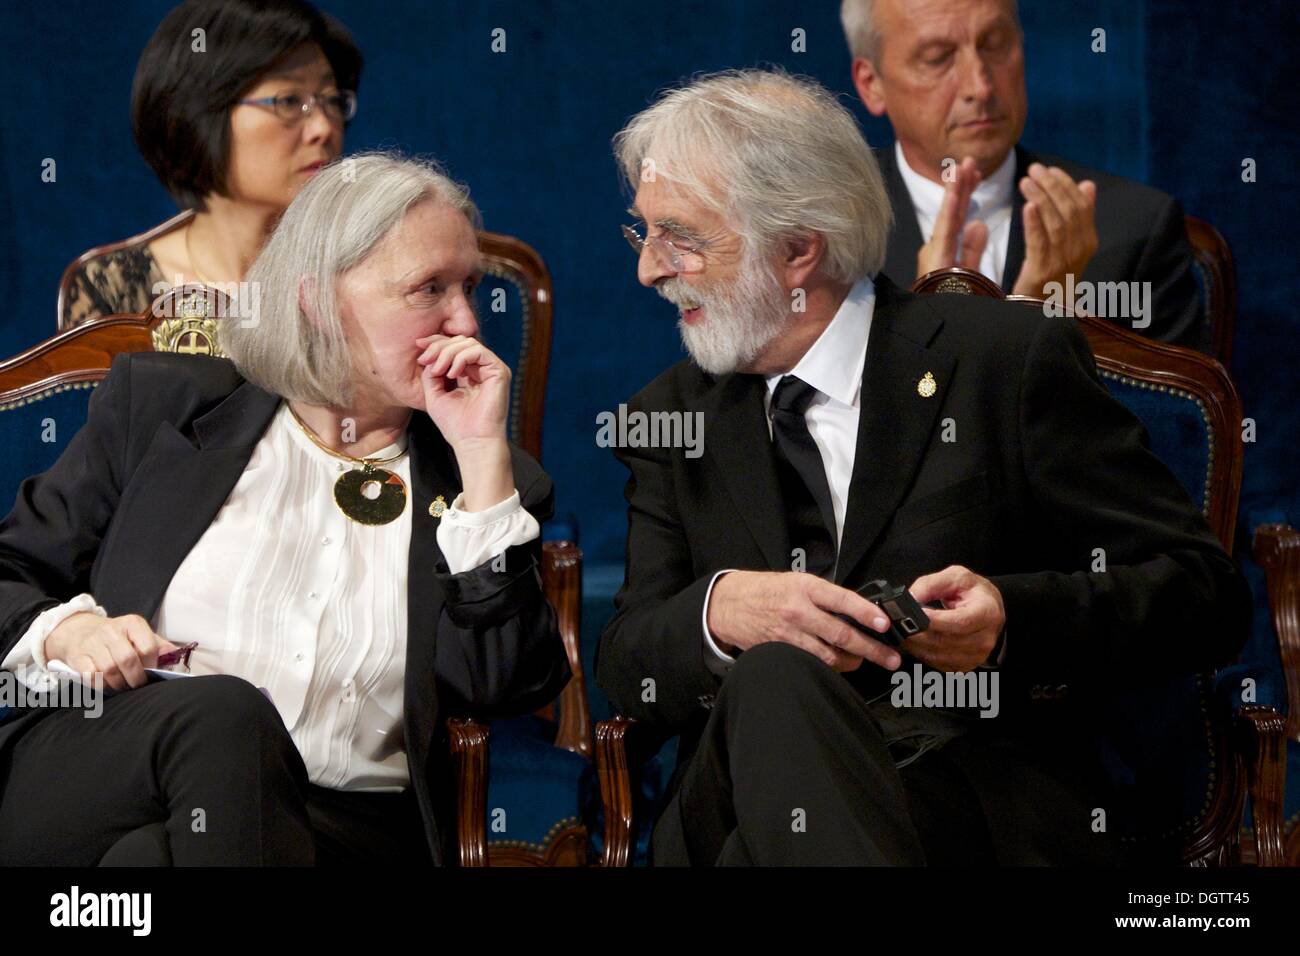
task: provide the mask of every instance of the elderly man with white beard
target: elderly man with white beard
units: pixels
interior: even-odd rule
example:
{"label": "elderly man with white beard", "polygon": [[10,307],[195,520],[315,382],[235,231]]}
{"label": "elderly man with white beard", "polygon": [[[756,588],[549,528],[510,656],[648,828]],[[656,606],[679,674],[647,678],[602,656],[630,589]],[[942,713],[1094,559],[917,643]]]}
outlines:
{"label": "elderly man with white beard", "polygon": [[[705,77],[666,93],[619,132],[613,143],[640,225],[623,228],[638,257],[638,279],[674,305],[688,358],[667,370],[626,403],[630,414],[702,414],[703,453],[628,441],[614,451],[630,472],[626,576],[598,650],[596,677],[618,709],[656,739],[680,735],[677,766],[651,844],[655,864],[1112,863],[1133,852],[1115,836],[1126,829],[1092,723],[1120,686],[1178,668],[1192,674],[1230,660],[1243,643],[1250,609],[1244,582],[1174,477],[1145,447],[1141,425],[1101,385],[1087,343],[1073,321],[986,299],[905,294],[881,274],[892,213],[879,169],[852,116],[816,81],[753,69]],[[1000,698],[979,711],[938,693],[890,693],[900,677],[943,688],[963,682],[930,678],[996,668]],[[857,592],[882,578],[927,606],[928,628],[895,641],[884,609]],[[1069,698],[1044,701],[1030,687],[1069,685]],[[1096,547],[1106,548],[1107,571],[1089,567]],[[1109,810],[1108,826],[1096,827],[1098,807]]]}

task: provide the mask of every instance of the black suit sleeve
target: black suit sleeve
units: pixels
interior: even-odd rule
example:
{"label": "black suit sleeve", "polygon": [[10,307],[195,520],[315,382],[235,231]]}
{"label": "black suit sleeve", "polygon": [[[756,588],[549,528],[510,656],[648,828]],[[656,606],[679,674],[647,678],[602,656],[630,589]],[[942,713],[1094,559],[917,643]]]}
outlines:
{"label": "black suit sleeve", "polygon": [[1209,350],[1209,332],[1206,325],[1201,293],[1195,275],[1192,254],[1187,235],[1183,211],[1177,200],[1167,197],[1153,224],[1136,266],[1133,281],[1152,282],[1151,329],[1135,330],[1154,339],[1205,352]]}
{"label": "black suit sleeve", "polygon": [[[1250,594],[1243,579],[1173,475],[1149,449],[1149,439],[1139,420],[1107,393],[1082,332],[1071,319],[1043,319],[1027,352],[1020,388],[1021,461],[1030,490],[1026,520],[1035,530],[1036,546],[1049,571],[992,577],[1004,600],[1009,637],[1005,667],[1036,679],[1067,679],[1090,686],[1212,669],[1233,659],[1244,644],[1250,617]],[[1103,557],[1105,570],[1092,570]]]}
{"label": "black suit sleeve", "polygon": [[[616,455],[631,473],[625,489],[629,526],[626,546],[624,583],[615,598],[615,614],[601,638],[596,663],[597,681],[622,714],[669,731],[701,713],[701,698],[716,693],[720,680],[706,667],[702,619],[705,595],[713,575],[695,575],[688,541],[674,506],[672,468],[669,448],[617,448]],[[628,409],[640,407],[634,398]]]}
{"label": "black suit sleeve", "polygon": [[[442,711],[452,715],[471,715],[485,719],[526,714],[552,701],[569,680],[571,669],[553,611],[544,594],[540,573],[542,552],[540,535],[532,541],[506,549],[502,557],[454,575],[441,558],[434,573],[446,599],[437,627],[436,671]],[[521,503],[542,525],[555,511],[552,481],[542,473],[521,494]]]}
{"label": "black suit sleeve", "polygon": [[131,376],[130,355],[116,357],[110,371],[92,395],[86,424],[77,432],[51,469],[22,481],[12,511],[0,523],[0,658],[8,654],[41,612],[90,590],[90,572],[125,485],[130,415]]}

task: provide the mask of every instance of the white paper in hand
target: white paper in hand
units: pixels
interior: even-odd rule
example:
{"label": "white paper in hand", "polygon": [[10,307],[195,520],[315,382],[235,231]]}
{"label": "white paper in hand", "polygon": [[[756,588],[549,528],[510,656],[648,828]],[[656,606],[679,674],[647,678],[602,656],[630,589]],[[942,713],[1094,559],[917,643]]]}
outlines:
{"label": "white paper in hand", "polygon": [[[75,670],[59,659],[52,659],[47,662],[47,668],[51,673],[67,675],[68,679],[73,679],[84,685],[89,686],[83,678],[80,672]],[[146,668],[145,671],[149,678],[150,683],[160,680],[169,680],[194,676],[190,673],[152,668]],[[105,698],[118,692],[106,684],[102,687]]]}

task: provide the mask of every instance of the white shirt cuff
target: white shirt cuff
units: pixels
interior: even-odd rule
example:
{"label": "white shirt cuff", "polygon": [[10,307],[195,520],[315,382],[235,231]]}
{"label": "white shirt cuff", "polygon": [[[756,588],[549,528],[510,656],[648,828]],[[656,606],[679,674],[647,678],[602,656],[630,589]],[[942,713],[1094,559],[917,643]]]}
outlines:
{"label": "white shirt cuff", "polygon": [[482,511],[468,512],[461,510],[464,495],[459,493],[441,517],[436,537],[451,573],[455,574],[476,568],[510,547],[528,543],[540,535],[540,527],[535,517],[522,507],[519,493],[517,489],[510,497]]}
{"label": "white shirt cuff", "polygon": [[44,643],[49,634],[67,618],[77,613],[88,612],[107,618],[106,610],[97,605],[93,597],[84,593],[63,604],[48,609],[36,617],[26,632],[0,664],[0,669],[20,673],[32,669],[42,672],[48,672],[48,662],[45,654]]}
{"label": "white shirt cuff", "polygon": [[705,643],[713,655],[713,662],[728,667],[736,661],[735,657],[724,652],[720,649],[711,634],[707,625],[709,604],[713,587],[722,575],[738,569],[725,569],[715,573],[708,586],[703,604],[702,619],[702,627]]}

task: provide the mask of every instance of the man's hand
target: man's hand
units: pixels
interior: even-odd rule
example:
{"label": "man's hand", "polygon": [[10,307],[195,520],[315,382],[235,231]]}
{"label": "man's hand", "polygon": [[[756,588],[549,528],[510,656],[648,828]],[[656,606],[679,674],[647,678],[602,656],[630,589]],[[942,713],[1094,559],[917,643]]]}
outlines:
{"label": "man's hand", "polygon": [[1014,294],[1043,297],[1045,284],[1054,281],[1064,284],[1067,273],[1080,277],[1098,247],[1095,219],[1096,184],[1087,179],[1077,184],[1061,169],[1034,163],[1028,169],[1029,175],[1021,180],[1020,189],[1026,201],[1022,212],[1025,243],[1025,257],[1013,290]]}
{"label": "man's hand", "polygon": [[944,609],[924,609],[931,622],[928,630],[905,640],[904,649],[919,660],[939,670],[955,672],[969,672],[986,663],[1007,621],[1001,594],[992,582],[963,567],[954,565],[932,574],[919,577],[908,590],[921,605],[937,599],[943,601]]}
{"label": "man's hand", "polygon": [[137,614],[108,619],[89,612],[78,612],[63,620],[46,638],[44,648],[47,660],[59,659],[78,672],[88,681],[96,673],[103,673],[106,686],[118,691],[143,686],[147,681],[146,668],[155,667],[160,654],[178,649],[152,631],[147,621]]}
{"label": "man's hand", "polygon": [[895,649],[869,637],[851,625],[833,616],[841,613],[861,623],[863,627],[882,633],[890,628],[885,614],[875,605],[850,590],[805,572],[759,572],[735,571],[722,575],[715,583],[708,602],[707,627],[722,650],[732,652],[775,641],[791,644],[816,656],[839,673],[856,670],[865,659],[893,671],[901,664],[901,657]]}
{"label": "man's hand", "polygon": [[937,269],[959,266],[977,272],[989,235],[986,224],[978,220],[966,222],[972,194],[982,177],[973,158],[966,157],[955,169],[955,178],[944,185],[944,196],[930,240],[919,249],[917,259],[917,279]]}

